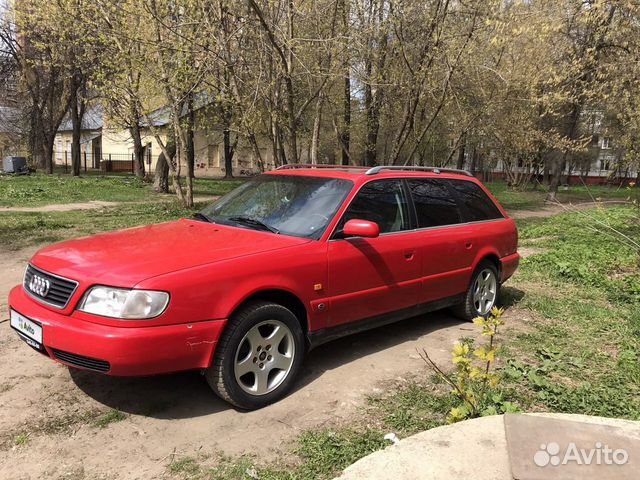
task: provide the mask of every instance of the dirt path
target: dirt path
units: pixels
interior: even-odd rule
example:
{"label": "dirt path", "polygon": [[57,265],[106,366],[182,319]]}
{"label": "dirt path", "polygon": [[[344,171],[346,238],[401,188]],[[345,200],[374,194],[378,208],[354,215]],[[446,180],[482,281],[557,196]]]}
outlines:
{"label": "dirt path", "polygon": [[[234,410],[215,396],[198,373],[185,373],[145,378],[115,378],[68,370],[27,347],[9,327],[8,322],[0,323],[0,479],[53,478],[149,479],[163,477],[172,457],[222,453],[230,455],[252,454],[271,461],[286,453],[288,444],[303,430],[338,424],[347,420],[382,383],[416,374],[430,374],[416,353],[416,347],[427,349],[436,362],[448,364],[451,345],[461,337],[476,335],[474,327],[441,311],[332,342],[312,352],[305,362],[302,377],[293,393],[281,402],[258,411],[246,413]],[[8,293],[11,287],[20,283],[25,265],[36,248],[0,253],[0,319],[6,318]],[[96,425],[96,419],[112,409],[124,412],[127,418],[101,428]],[[544,217],[559,211],[545,210]],[[527,218],[519,211],[515,218]]]}
{"label": "dirt path", "polygon": [[[61,204],[51,204],[43,206],[31,207],[0,207],[0,213],[7,212],[34,212],[38,213],[55,212],[61,212],[81,210],[90,210],[108,207],[114,207],[122,205],[133,204],[167,202],[175,199],[174,195],[163,195],[161,198],[148,201],[123,202],[101,201],[95,200],[95,201]],[[219,196],[209,195],[207,196],[198,196],[194,197],[194,203],[213,201],[219,198]]]}

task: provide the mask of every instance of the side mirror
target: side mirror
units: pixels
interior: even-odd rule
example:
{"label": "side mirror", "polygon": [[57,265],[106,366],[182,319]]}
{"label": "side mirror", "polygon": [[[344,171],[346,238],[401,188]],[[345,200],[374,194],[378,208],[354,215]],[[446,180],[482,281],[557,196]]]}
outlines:
{"label": "side mirror", "polygon": [[344,237],[357,237],[374,238],[379,236],[380,232],[378,224],[372,221],[356,219],[353,219],[346,222],[342,231]]}

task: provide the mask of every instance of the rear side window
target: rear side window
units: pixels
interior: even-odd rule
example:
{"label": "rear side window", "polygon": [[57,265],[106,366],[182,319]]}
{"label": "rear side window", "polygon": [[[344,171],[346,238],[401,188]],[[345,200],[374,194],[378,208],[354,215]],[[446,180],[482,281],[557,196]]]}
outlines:
{"label": "rear side window", "polygon": [[355,219],[369,220],[377,223],[381,233],[386,233],[407,230],[409,226],[408,203],[400,180],[392,179],[369,182],[363,186],[351,203],[343,216],[338,228],[340,230],[348,220]]}
{"label": "rear side window", "polygon": [[456,193],[463,209],[466,217],[467,222],[481,221],[502,218],[504,218],[493,202],[477,184],[469,181],[453,180],[449,180],[449,183]]}
{"label": "rear side window", "polygon": [[407,180],[415,206],[419,228],[431,227],[449,225],[460,223],[460,216],[457,204],[450,191],[442,181],[435,179],[410,179]]}

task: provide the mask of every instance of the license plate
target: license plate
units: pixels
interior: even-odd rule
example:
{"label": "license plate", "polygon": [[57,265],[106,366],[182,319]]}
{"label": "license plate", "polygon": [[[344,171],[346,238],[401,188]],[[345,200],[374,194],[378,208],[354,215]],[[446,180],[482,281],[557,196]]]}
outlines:
{"label": "license plate", "polygon": [[43,327],[13,310],[10,310],[10,324],[28,344],[41,350],[43,341]]}

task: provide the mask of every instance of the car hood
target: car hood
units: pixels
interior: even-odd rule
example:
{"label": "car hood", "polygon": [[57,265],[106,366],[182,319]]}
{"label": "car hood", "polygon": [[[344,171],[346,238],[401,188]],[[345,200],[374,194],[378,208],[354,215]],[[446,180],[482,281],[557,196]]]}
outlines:
{"label": "car hood", "polygon": [[32,259],[32,264],[44,270],[86,284],[103,284],[112,286],[131,287],[146,279],[179,270],[238,257],[276,250],[306,243],[311,240],[243,228],[183,219],[177,221],[110,232],[63,242],[49,246],[37,252]]}

